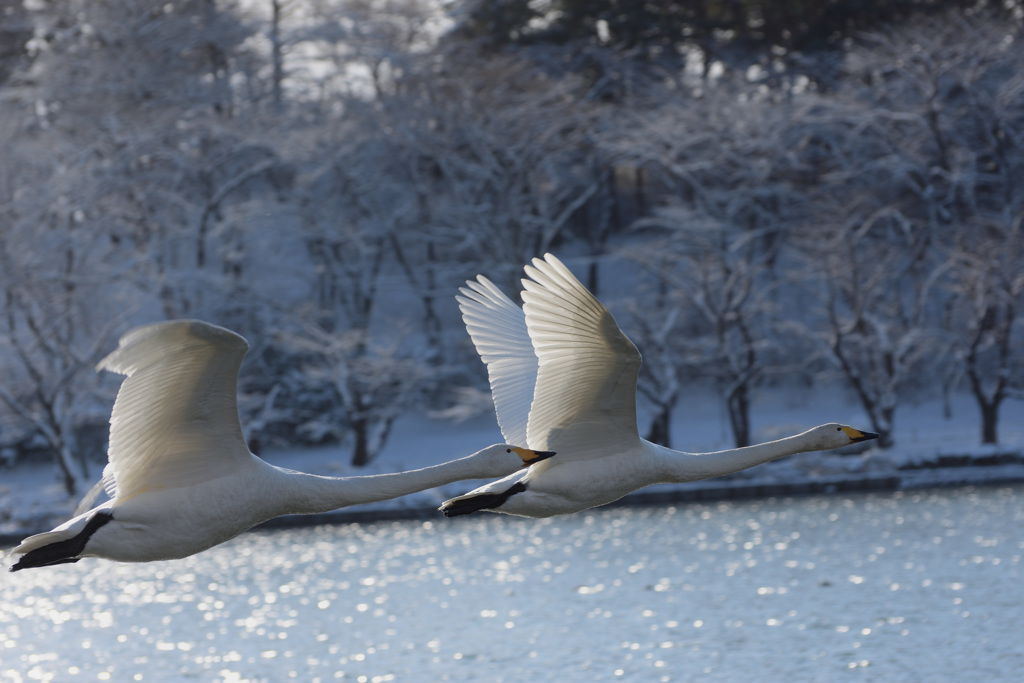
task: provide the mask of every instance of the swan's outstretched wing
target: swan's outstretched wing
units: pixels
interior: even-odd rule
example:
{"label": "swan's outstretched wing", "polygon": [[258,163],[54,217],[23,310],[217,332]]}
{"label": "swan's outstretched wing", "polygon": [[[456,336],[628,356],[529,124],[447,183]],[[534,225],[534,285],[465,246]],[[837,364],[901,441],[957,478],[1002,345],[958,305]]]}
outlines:
{"label": "swan's outstretched wing", "polygon": [[498,423],[507,444],[527,444],[527,423],[538,371],[537,360],[527,328],[523,311],[485,277],[481,275],[474,281],[470,279],[457,297],[464,322],[477,351],[486,365]]}
{"label": "swan's outstretched wing", "polygon": [[530,279],[524,279],[523,307],[530,337],[539,362],[539,371],[528,426],[528,443],[535,448],[557,451],[560,464],[568,459],[585,458],[597,451],[605,452],[635,448],[639,439],[636,426],[636,385],[641,359],[637,349],[621,331],[607,308],[596,299],[557,258],[547,253],[543,260],[535,258],[524,270]]}
{"label": "swan's outstretched wing", "polygon": [[[126,375],[118,393],[110,420],[109,463],[105,472],[109,495],[123,500],[143,491],[188,486],[230,474],[251,459],[242,432],[237,411],[236,386],[240,365],[249,346],[243,338],[228,330],[198,321],[173,321],[135,328],[120,339],[118,348],[104,359],[96,367]],[[111,478],[117,490],[110,490]]]}

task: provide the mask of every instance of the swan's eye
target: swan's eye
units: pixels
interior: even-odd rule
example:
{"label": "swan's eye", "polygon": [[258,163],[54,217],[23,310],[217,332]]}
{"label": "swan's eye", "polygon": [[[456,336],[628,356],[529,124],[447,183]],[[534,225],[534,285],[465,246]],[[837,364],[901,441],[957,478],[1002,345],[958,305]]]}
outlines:
{"label": "swan's eye", "polygon": [[509,448],[507,449],[506,450],[507,453],[511,453],[513,449]]}
{"label": "swan's eye", "polygon": [[842,431],[842,428],[841,427],[837,427],[837,431]]}

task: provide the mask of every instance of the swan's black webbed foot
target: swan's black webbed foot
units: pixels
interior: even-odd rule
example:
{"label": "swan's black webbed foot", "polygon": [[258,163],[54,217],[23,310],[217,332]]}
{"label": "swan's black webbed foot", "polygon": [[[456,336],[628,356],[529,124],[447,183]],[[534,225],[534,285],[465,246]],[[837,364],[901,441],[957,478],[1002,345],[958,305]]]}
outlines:
{"label": "swan's black webbed foot", "polygon": [[83,530],[77,535],[71,538],[53,543],[37,548],[26,553],[10,568],[11,572],[18,571],[23,569],[78,562],[81,553],[90,537],[100,528],[114,518],[109,512],[97,512],[87,523]]}
{"label": "swan's black webbed foot", "polygon": [[444,504],[441,509],[445,517],[449,518],[469,514],[483,510],[498,508],[512,496],[527,490],[527,486],[523,482],[518,482],[502,493],[487,493],[455,499]]}

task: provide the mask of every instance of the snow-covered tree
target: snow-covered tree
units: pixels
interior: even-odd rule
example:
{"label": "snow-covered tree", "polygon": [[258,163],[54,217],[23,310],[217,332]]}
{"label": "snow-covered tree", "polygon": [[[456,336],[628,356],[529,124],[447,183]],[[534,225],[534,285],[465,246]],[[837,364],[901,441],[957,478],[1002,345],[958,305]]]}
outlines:
{"label": "snow-covered tree", "polygon": [[[386,143],[373,138],[352,143],[342,142],[329,148],[330,163],[304,185],[305,207],[302,213],[302,234],[316,278],[317,306],[303,314],[302,333],[310,350],[318,349],[327,370],[314,373],[313,378],[329,376],[337,393],[353,445],[352,463],[357,466],[367,465],[383,446],[391,425],[400,410],[409,408],[427,374],[425,363],[397,333],[419,316],[405,312],[400,306],[386,307],[384,302],[395,303],[390,266],[395,240],[418,214],[415,194],[406,192],[403,175],[391,176]],[[312,370],[317,363],[306,364]]]}
{"label": "snow-covered tree", "polygon": [[516,59],[494,56],[470,61],[455,54],[447,55],[443,68],[434,67],[404,81],[403,99],[394,103],[412,113],[395,132],[415,151],[422,170],[419,180],[429,182],[430,194],[425,196],[434,229],[462,234],[461,248],[479,263],[522,264],[550,249],[567,235],[572,218],[602,188],[602,170],[581,161],[589,151],[587,110],[574,100],[573,84],[550,79]]}
{"label": "snow-covered tree", "polygon": [[[94,451],[100,444],[84,444],[78,437],[85,428],[104,425],[107,416],[98,399],[98,380],[92,368],[124,313],[116,309],[126,303],[104,272],[103,254],[83,247],[75,230],[61,230],[52,225],[39,230],[15,223],[0,238],[0,369],[5,379],[0,385],[0,408],[17,417],[23,429],[40,436],[55,458],[65,488],[70,496],[78,492],[81,480],[89,475],[87,461],[101,459],[102,453]],[[46,207],[46,217],[54,222],[75,221],[76,212],[63,213],[52,203]]]}
{"label": "snow-covered tree", "polygon": [[930,368],[936,365],[936,322],[940,308],[936,284],[945,267],[924,255],[929,235],[912,229],[894,212],[864,216],[851,209],[837,214],[845,217],[842,225],[825,225],[809,233],[801,246],[809,278],[805,283],[818,298],[818,307],[807,331],[854,392],[884,447],[891,446],[897,407],[914,390],[922,386]]}
{"label": "snow-covered tree", "polygon": [[1024,396],[1024,355],[1021,351],[1020,339],[1024,332],[1024,238],[1023,215],[1017,215],[1010,225],[970,225],[960,231],[953,251],[949,282],[951,300],[947,331],[952,341],[953,352],[962,364],[971,392],[977,402],[981,419],[981,443],[997,444],[999,415],[1003,401],[1014,393]]}
{"label": "snow-covered tree", "polygon": [[[722,394],[737,446],[750,444],[750,406],[753,391],[777,365],[780,350],[774,330],[776,274],[773,269],[790,225],[803,210],[804,198],[789,176],[789,152],[784,133],[799,104],[787,103],[776,105],[759,97],[757,85],[731,81],[710,85],[700,97],[678,92],[648,110],[619,112],[621,126],[603,137],[610,157],[628,168],[644,169],[652,211],[632,224],[643,247],[629,249],[635,259],[647,265],[663,282],[661,289],[681,310],[677,323],[686,329],[687,342],[675,350],[675,362],[687,364],[695,375],[710,380]],[[655,347],[669,318],[653,311],[651,323],[640,327],[650,330]],[[649,393],[668,396],[655,383]]]}
{"label": "snow-covered tree", "polygon": [[[773,329],[774,314],[773,283],[768,266],[775,255],[764,250],[763,234],[746,232],[725,226],[694,211],[663,211],[657,219],[670,227],[671,235],[633,253],[664,282],[658,292],[673,302],[677,310],[664,314],[656,304],[644,315],[655,317],[642,327],[652,332],[649,341],[658,342],[680,334],[674,317],[679,316],[688,323],[684,340],[676,340],[674,344],[677,359],[689,366],[689,374],[711,381],[723,398],[737,448],[751,444],[750,409],[754,392],[774,365],[778,340]],[[648,393],[652,396],[673,394],[657,387],[662,384],[675,385],[678,370],[659,368],[653,371],[660,375]]]}
{"label": "snow-covered tree", "polygon": [[[667,279],[658,277],[652,286],[640,287],[625,299],[623,307],[628,315],[628,335],[641,351],[643,359],[637,383],[638,395],[649,404],[653,411],[650,422],[643,436],[648,440],[668,447],[672,446],[671,422],[674,411],[689,380],[694,381],[697,376],[693,362],[694,358],[686,315],[676,296],[670,296]],[[659,264],[651,259],[652,254],[630,252],[631,257],[641,261],[649,268],[659,269]]]}
{"label": "snow-covered tree", "polygon": [[283,349],[302,357],[300,387],[320,382],[332,389],[338,402],[337,409],[324,414],[309,415],[300,426],[309,440],[335,439],[351,447],[351,465],[359,467],[369,464],[385,446],[395,420],[411,408],[417,398],[421,385],[429,371],[427,365],[403,347],[404,337],[398,330],[391,330],[390,335],[373,337],[367,329],[326,330],[316,321],[303,326],[295,332],[280,335],[276,342]]}

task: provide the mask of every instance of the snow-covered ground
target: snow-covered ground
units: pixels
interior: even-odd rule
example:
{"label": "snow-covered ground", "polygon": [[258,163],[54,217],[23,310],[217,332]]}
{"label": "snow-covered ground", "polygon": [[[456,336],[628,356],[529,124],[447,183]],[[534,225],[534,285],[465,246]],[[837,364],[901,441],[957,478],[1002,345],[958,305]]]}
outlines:
{"label": "snow-covered ground", "polygon": [[[1001,413],[999,446],[979,446],[979,425],[976,406],[968,395],[953,400],[951,418],[945,419],[940,401],[901,406],[896,415],[895,447],[886,451],[870,450],[854,456],[831,453],[800,454],[733,475],[726,481],[719,479],[680,485],[661,485],[642,489],[641,496],[698,488],[723,493],[723,487],[749,489],[762,486],[877,480],[899,475],[905,486],[1024,479],[1024,465],[901,472],[900,468],[933,462],[945,454],[981,457],[1007,453],[1024,454],[1024,402],[1007,400]],[[367,468],[356,469],[348,466],[348,451],[342,447],[270,450],[260,455],[270,462],[294,469],[333,476],[346,476],[410,470],[467,455],[489,444],[503,441],[491,413],[458,424],[413,414],[396,423],[391,439],[379,458]],[[46,529],[71,515],[78,501],[68,500],[52,463],[0,470],[0,539],[8,540]],[[755,441],[765,441],[795,433],[824,422],[840,422],[870,430],[870,425],[860,408],[840,393],[823,393],[811,396],[789,392],[764,395],[752,410]],[[672,434],[675,449],[700,452],[731,448],[727,416],[713,396],[685,399],[676,414]],[[394,500],[347,509],[335,517],[350,520],[354,511],[371,516],[411,510],[430,511],[446,498],[472,489],[474,482],[460,482]]]}

